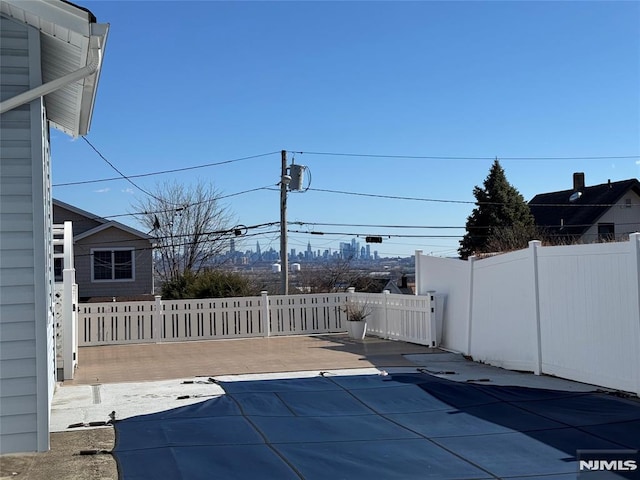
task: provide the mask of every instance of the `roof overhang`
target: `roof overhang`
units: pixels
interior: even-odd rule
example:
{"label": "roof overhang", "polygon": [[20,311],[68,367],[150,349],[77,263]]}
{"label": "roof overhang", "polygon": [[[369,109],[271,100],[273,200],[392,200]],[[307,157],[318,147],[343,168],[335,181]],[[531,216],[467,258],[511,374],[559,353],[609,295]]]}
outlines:
{"label": "roof overhang", "polygon": [[90,11],[61,0],[0,0],[0,13],[9,18],[35,28],[40,31],[42,83],[47,84],[93,64],[98,64],[94,72],[80,79],[73,81],[44,95],[48,119],[54,127],[74,137],[85,135],[89,131],[109,28],[109,24],[98,24],[95,17]]}
{"label": "roof overhang", "polygon": [[146,234],[121,223],[113,221],[109,221],[92,229],[86,231],[80,234],[74,236],[74,241],[77,241],[85,239],[103,231],[110,228],[114,228],[128,233],[134,236],[138,237],[142,240],[146,240],[151,242],[154,238]]}
{"label": "roof overhang", "polygon": [[106,219],[72,205],[53,198],[52,201],[54,207],[59,207],[100,223],[98,226],[81,233],[74,236],[74,240],[81,240],[109,228],[115,228],[129,233],[142,239],[151,241],[155,238],[150,235],[128,226],[119,222]]}

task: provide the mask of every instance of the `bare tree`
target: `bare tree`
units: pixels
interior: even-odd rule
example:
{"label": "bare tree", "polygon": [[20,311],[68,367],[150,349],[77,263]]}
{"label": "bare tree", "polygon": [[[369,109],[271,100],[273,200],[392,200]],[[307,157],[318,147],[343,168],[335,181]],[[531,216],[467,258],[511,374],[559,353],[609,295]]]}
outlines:
{"label": "bare tree", "polygon": [[232,223],[233,217],[227,206],[221,205],[219,192],[213,185],[200,182],[192,186],[186,186],[173,181],[157,185],[151,197],[140,200],[134,205],[139,220],[155,239],[157,257],[156,268],[163,281],[174,280],[187,272],[198,273],[205,267],[210,265],[213,258],[227,248],[229,239],[233,236]]}
{"label": "bare tree", "polygon": [[320,264],[316,266],[306,265],[298,275],[298,279],[300,286],[305,292],[314,293],[340,292],[345,290],[351,286],[362,285],[366,282],[367,274],[353,267],[353,258],[337,259]]}

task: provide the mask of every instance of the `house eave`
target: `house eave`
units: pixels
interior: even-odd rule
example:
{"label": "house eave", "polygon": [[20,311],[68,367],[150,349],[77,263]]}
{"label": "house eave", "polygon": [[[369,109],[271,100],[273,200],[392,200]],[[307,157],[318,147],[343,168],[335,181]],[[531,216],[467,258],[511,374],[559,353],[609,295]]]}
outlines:
{"label": "house eave", "polygon": [[106,223],[110,221],[85,210],[79,208],[73,205],[66,203],[53,197],[52,202],[54,206],[57,206],[69,211],[96,221],[100,223]]}
{"label": "house eave", "polygon": [[151,242],[154,238],[146,234],[128,226],[114,221],[109,221],[91,229],[74,236],[74,241],[82,240],[92,236],[109,228],[115,228],[126,232],[130,234],[138,237],[142,240],[146,240]]}
{"label": "house eave", "polygon": [[9,18],[37,29],[40,33],[40,40],[42,55],[42,83],[45,84],[81,69],[97,59],[97,67],[94,72],[83,78],[68,84],[44,96],[48,119],[52,126],[73,137],[87,134],[91,123],[104,51],[110,25],[95,23],[95,16],[89,11],[62,0],[31,1],[17,0],[1,0],[0,5],[0,13]]}

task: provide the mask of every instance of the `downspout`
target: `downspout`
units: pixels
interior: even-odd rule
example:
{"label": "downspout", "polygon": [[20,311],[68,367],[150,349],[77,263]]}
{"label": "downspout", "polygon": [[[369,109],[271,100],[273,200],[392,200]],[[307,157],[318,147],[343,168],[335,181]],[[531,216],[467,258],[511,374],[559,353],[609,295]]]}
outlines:
{"label": "downspout", "polygon": [[100,48],[89,48],[88,63],[83,67],[77,70],[27,91],[21,93],[7,100],[0,102],[0,115],[12,110],[15,108],[47,95],[68,85],[83,79],[93,74],[97,71],[100,64]]}

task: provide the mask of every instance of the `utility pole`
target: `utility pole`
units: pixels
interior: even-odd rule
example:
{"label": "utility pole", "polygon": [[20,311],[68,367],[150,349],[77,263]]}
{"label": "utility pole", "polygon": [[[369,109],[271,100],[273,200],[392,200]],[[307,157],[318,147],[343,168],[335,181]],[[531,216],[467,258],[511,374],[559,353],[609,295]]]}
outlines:
{"label": "utility pole", "polygon": [[287,218],[286,214],[287,200],[287,191],[288,185],[291,179],[287,174],[287,165],[286,150],[281,150],[281,156],[282,166],[281,171],[280,194],[280,245],[281,267],[281,294],[286,295],[288,294],[288,266],[287,243]]}

